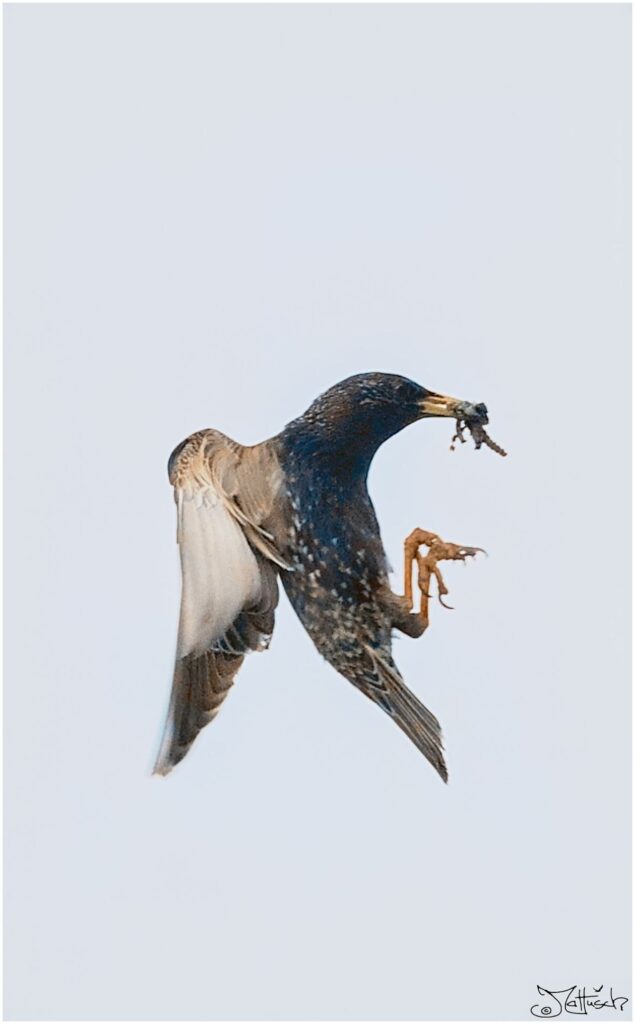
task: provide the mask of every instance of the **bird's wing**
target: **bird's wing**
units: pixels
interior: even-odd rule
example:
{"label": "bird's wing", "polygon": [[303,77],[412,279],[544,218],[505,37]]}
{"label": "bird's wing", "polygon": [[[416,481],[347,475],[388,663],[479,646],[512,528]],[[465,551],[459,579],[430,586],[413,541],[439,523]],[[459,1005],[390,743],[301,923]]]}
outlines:
{"label": "bird's wing", "polygon": [[[283,474],[276,454],[272,447],[267,443],[248,448],[231,443],[216,449],[208,460],[211,480],[225,507],[242,527],[249,543],[268,559],[284,569],[291,569],[276,548],[273,536],[262,526],[270,517],[283,481]],[[208,435],[223,436],[208,430]]]}
{"label": "bird's wing", "polygon": [[215,716],[247,652],[266,647],[273,631],[274,611],[279,597],[275,565],[285,565],[263,523],[273,507],[282,480],[276,458],[271,452],[243,448],[215,431],[204,431],[191,436],[170,459],[170,479],[175,492],[182,577],[182,591],[175,667],[168,715],[154,772],[165,775],[184,757],[200,730]]}

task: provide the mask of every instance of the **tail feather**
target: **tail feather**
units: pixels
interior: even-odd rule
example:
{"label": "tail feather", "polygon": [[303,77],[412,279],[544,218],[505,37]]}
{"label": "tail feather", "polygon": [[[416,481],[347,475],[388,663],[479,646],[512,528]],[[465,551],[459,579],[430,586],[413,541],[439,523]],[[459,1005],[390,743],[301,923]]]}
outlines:
{"label": "tail feather", "polygon": [[377,651],[367,646],[367,651],[371,655],[380,685],[362,687],[364,693],[381,706],[393,719],[435,769],[444,781],[448,782],[448,772],[443,753],[442,734],[439,721],[407,687],[394,666]]}
{"label": "tail feather", "polygon": [[[399,687],[393,684],[390,694],[391,715],[398,725],[432,765],[444,781],[448,782],[448,773],[443,754],[442,734],[439,723],[423,705],[402,682]],[[430,725],[430,718],[435,722],[436,726]]]}

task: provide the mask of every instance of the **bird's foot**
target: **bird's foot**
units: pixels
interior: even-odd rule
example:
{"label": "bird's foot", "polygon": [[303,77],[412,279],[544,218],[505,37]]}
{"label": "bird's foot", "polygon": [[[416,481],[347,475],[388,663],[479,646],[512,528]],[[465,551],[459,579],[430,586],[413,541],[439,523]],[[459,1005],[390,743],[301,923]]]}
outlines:
{"label": "bird's foot", "polygon": [[[430,589],[431,579],[435,578],[437,584],[439,601],[445,608],[452,608],[442,600],[449,593],[438,565],[439,560],[456,560],[464,562],[469,557],[473,557],[479,552],[486,553],[482,548],[466,546],[443,541],[437,534],[416,528],[406,539],[404,543],[405,569],[405,590],[404,599],[411,610],[413,605],[412,586],[412,567],[416,561],[418,572],[418,586],[421,593],[421,605],[419,615],[425,629],[428,624],[428,603],[431,596]],[[429,551],[424,555],[418,550],[422,546],[427,547]]]}

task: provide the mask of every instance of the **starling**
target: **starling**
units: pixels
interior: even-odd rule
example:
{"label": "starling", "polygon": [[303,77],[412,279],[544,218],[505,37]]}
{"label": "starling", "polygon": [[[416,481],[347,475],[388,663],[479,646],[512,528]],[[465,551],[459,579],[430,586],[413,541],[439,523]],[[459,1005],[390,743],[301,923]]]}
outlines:
{"label": "starling", "polygon": [[[482,549],[443,542],[437,534],[416,528],[404,542],[404,594],[393,593],[389,581],[389,569],[367,483],[370,465],[379,446],[406,426],[425,417],[451,417],[482,435],[488,409],[433,392],[400,375],[368,372],[350,377],[328,390],[277,436],[254,446],[243,446],[214,429],[195,432],[175,449],[167,467],[177,506],[177,534],[182,568],[182,593],[175,666],[166,725],[154,771],[164,776],[184,757],[201,729],[215,717],[247,653],[266,649],[273,632],[279,580],[315,647],[334,668],[390,716],[447,782],[439,721],[406,686],[390,652],[393,629],[417,638],[427,629],[431,580],[435,579],[440,601],[448,592],[437,563],[445,559],[464,561]],[[417,566],[420,608],[413,609],[413,566]]]}

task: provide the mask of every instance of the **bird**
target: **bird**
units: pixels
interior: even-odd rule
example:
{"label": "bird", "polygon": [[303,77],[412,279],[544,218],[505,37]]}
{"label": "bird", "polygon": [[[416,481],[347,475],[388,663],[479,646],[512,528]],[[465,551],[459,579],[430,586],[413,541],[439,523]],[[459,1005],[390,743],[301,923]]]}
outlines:
{"label": "bird", "polygon": [[[451,417],[484,435],[488,407],[434,392],[399,374],[370,372],[353,375],[327,390],[276,436],[252,446],[243,446],[215,429],[197,430],[176,447],[169,458],[168,473],[176,504],[182,583],[176,655],[167,716],[153,773],[165,776],[183,759],[201,730],[217,715],[248,652],[266,650],[272,637],[280,584],[317,650],[333,668],[392,718],[446,783],[448,775],[439,720],[405,684],[391,653],[394,630],[416,639],[429,627],[430,582],[435,578],[440,602],[448,592],[437,562],[446,559],[464,561],[483,549],[446,542],[434,532],[416,527],[404,541],[404,594],[393,593],[389,580],[389,566],[367,482],[371,462],[381,444],[410,424],[431,417]],[[420,607],[414,608],[412,578],[416,567]]]}

